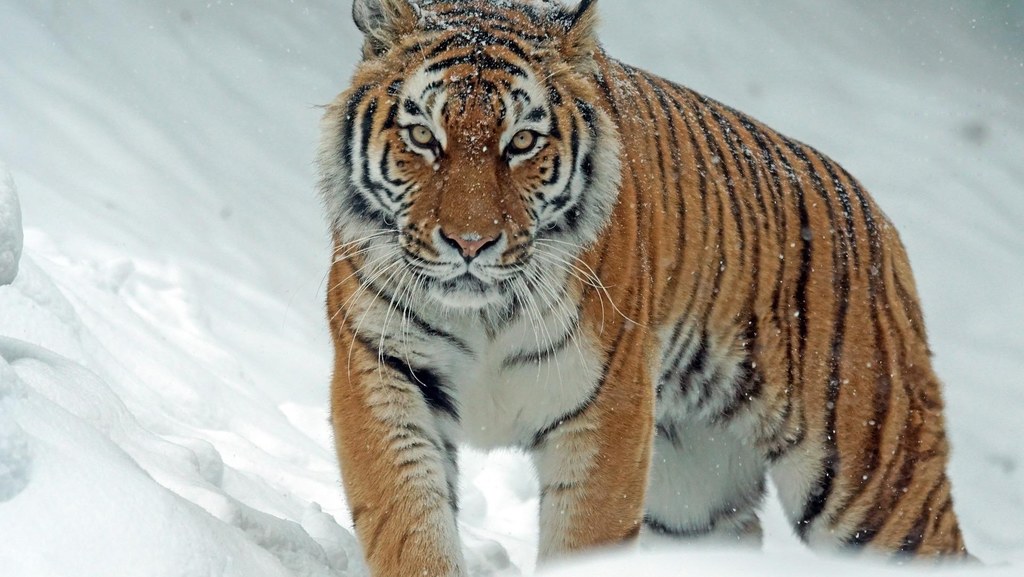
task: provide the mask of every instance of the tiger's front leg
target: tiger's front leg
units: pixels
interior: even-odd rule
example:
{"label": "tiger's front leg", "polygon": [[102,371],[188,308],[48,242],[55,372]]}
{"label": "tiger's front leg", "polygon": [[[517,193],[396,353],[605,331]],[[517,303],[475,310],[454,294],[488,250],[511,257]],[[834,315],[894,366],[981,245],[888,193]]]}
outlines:
{"label": "tiger's front leg", "polygon": [[[465,574],[455,516],[454,478],[449,462],[452,457],[420,392],[405,376],[373,356],[356,341],[350,354],[336,354],[332,390],[332,420],[344,485],[357,534],[373,577],[459,577]],[[347,346],[338,351],[349,351]]]}
{"label": "tiger's front leg", "polygon": [[570,417],[538,437],[533,456],[541,484],[539,561],[543,562],[575,551],[627,542],[635,538],[640,531],[653,441],[653,391],[642,354],[622,349],[609,363],[604,380],[591,403],[578,414]]}

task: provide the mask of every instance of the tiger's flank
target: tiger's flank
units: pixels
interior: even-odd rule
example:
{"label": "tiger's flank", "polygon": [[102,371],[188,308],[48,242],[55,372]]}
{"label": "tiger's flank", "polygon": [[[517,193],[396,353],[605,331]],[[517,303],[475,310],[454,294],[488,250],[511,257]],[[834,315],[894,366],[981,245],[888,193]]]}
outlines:
{"label": "tiger's flank", "polygon": [[940,384],[932,370],[925,327],[907,255],[895,229],[859,182],[832,159],[717,101],[607,56],[596,39],[597,4],[516,0],[354,0],[353,17],[364,36],[363,57],[349,85],[325,111],[319,155],[320,187],[334,243],[326,307],[335,349],[331,412],[346,494],[365,555],[374,577],[465,576],[457,524],[457,447],[516,447],[531,454],[540,480],[540,561],[632,540],[642,533],[656,538],[760,543],[758,512],[770,474],[795,533],[811,547],[898,556],[961,557],[967,555],[952,503]]}

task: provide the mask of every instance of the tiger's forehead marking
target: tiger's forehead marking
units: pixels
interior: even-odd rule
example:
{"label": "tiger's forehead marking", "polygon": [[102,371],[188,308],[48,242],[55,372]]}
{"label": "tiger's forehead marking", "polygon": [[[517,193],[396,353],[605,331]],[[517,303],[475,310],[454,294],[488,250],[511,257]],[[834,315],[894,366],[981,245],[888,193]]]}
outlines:
{"label": "tiger's forehead marking", "polygon": [[525,120],[535,122],[548,116],[546,105],[546,90],[538,80],[530,65],[509,53],[506,46],[460,44],[451,46],[435,60],[427,60],[407,78],[400,92],[399,121],[408,124],[418,120],[428,124],[443,147],[448,144],[447,128],[457,127],[461,132],[476,124],[478,129],[506,130]]}

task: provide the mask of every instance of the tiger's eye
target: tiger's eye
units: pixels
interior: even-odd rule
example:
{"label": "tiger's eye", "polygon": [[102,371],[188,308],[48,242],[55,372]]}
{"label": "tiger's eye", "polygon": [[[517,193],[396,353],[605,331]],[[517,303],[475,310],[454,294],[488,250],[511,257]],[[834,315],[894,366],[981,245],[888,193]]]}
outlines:
{"label": "tiger's eye", "polygon": [[430,147],[435,140],[435,138],[431,131],[426,127],[422,125],[414,125],[409,130],[409,135],[414,144],[425,147]]}
{"label": "tiger's eye", "polygon": [[516,153],[523,153],[527,152],[533,148],[537,140],[537,135],[533,131],[527,130],[521,130],[514,135],[511,141],[510,151]]}

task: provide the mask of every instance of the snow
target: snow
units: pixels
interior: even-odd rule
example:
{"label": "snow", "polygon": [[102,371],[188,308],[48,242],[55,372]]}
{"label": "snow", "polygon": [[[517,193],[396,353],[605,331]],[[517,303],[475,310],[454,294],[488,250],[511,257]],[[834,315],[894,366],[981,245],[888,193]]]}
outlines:
{"label": "snow", "polygon": [[19,201],[13,181],[3,165],[0,165],[0,286],[11,284],[17,275],[19,263],[23,246],[23,234]]}
{"label": "snow", "polygon": [[[361,47],[346,4],[326,1],[174,2],[20,0],[0,3],[0,159],[0,278],[0,565],[5,576],[208,575],[359,577],[365,573],[340,486],[325,412],[331,353],[321,306],[329,246],[312,176],[319,108],[345,86]],[[973,568],[957,574],[1016,575],[1024,572],[1024,450],[1020,443],[1024,364],[1024,172],[1019,161],[1024,151],[1024,12],[1014,5],[995,11],[986,3],[857,1],[753,0],[662,2],[601,2],[604,42],[612,54],[690,85],[823,149],[861,178],[900,229],[915,267],[939,372],[946,384],[954,489],[968,544],[991,568]],[[521,454],[464,454],[460,521],[471,574],[482,577],[533,574],[537,482]],[[863,574],[864,564],[810,554],[790,536],[777,505],[768,502],[764,553],[706,550],[647,551],[557,568],[551,575],[714,574]]]}

